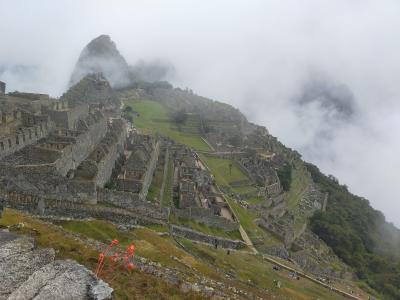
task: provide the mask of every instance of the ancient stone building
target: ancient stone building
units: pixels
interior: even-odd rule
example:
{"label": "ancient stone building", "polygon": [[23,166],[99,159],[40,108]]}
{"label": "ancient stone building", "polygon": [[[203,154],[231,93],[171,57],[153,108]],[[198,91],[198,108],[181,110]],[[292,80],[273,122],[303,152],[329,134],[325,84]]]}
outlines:
{"label": "ancient stone building", "polygon": [[117,189],[135,193],[139,193],[149,187],[158,157],[159,148],[158,143],[155,142],[154,138],[148,135],[139,134],[135,132],[131,132],[128,139],[125,153],[126,157],[126,160],[116,181],[117,185]]}

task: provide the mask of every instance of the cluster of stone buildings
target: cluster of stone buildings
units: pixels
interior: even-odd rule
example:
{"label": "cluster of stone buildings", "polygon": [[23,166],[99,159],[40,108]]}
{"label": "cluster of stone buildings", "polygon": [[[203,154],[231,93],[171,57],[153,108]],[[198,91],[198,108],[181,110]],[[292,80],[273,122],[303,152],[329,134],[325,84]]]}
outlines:
{"label": "cluster of stone buildings", "polygon": [[267,197],[272,197],[277,195],[282,192],[282,188],[274,165],[269,158],[261,156],[260,154],[256,153],[253,154],[247,153],[247,155],[241,155],[235,156],[235,160],[253,182],[255,182],[258,186],[262,187],[263,194]]}
{"label": "cluster of stone buildings", "polygon": [[[89,76],[73,87],[59,99],[51,99],[48,95],[16,92],[5,94],[5,84],[1,84],[0,105],[0,190],[4,193],[18,193],[51,199],[86,204],[95,204],[100,198],[104,203],[123,198],[128,205],[140,200],[146,200],[147,191],[158,156],[158,145],[152,137],[133,132],[124,120],[120,118],[119,102],[114,100],[110,86],[99,74]],[[119,195],[112,195],[113,191],[104,192],[104,187],[111,181],[116,183],[115,192]]]}
{"label": "cluster of stone buildings", "polygon": [[129,137],[125,151],[125,157],[119,173],[116,178],[116,187],[118,190],[135,193],[140,193],[142,199],[146,199],[147,192],[152,180],[153,175],[159,155],[159,142],[155,140],[152,136],[140,134],[136,132],[132,132]]}
{"label": "cluster of stone buildings", "polygon": [[[173,161],[174,168],[173,187],[173,197],[178,209],[173,210],[179,217],[195,219],[201,222],[218,227],[226,228],[224,224],[235,223],[235,217],[222,195],[218,190],[215,184],[215,181],[211,173],[199,158],[196,153],[189,148],[183,145],[175,145],[171,148],[171,154]],[[235,224],[232,228],[236,228]]]}

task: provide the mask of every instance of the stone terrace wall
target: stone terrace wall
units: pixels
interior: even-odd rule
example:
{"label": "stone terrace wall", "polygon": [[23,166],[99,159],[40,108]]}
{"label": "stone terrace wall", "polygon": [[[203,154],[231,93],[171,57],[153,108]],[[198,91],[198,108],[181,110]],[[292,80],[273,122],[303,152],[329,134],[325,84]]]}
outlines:
{"label": "stone terrace wall", "polygon": [[178,226],[174,225],[171,225],[171,230],[172,234],[189,239],[209,244],[214,246],[231,249],[238,249],[243,248],[247,245],[243,241],[237,240],[231,240],[218,237],[212,236],[195,231],[188,228]]}
{"label": "stone terrace wall", "polygon": [[[110,178],[116,162],[121,155],[124,151],[127,135],[126,126],[121,119],[121,124],[122,130],[114,133],[118,136],[116,142],[111,145],[109,145],[108,152],[104,158],[97,164],[97,168],[98,172],[97,172],[95,180],[96,186],[103,186]],[[119,119],[115,121],[120,121]]]}
{"label": "stone terrace wall", "polygon": [[1,183],[3,189],[7,192],[27,193],[28,194],[54,199],[79,203],[96,203],[97,199],[95,185],[89,181],[81,181],[70,179],[54,174],[43,169],[34,169],[24,168],[22,173],[18,170],[7,170],[4,168],[0,168],[0,175],[5,177]]}
{"label": "stone terrace wall", "polygon": [[56,124],[57,127],[73,130],[76,130],[76,126],[78,121],[88,115],[89,111],[89,105],[85,104],[81,104],[73,107],[69,107],[68,109],[60,110],[47,110],[46,112]]}
{"label": "stone terrace wall", "polygon": [[105,118],[101,118],[97,123],[92,124],[89,128],[89,130],[83,133],[76,137],[76,143],[70,145],[63,149],[62,156],[55,164],[57,170],[60,175],[65,176],[70,169],[75,169],[91,152],[97,145],[104,136],[107,131],[107,123]]}
{"label": "stone terrace wall", "polygon": [[101,188],[97,188],[97,201],[113,205],[119,207],[124,208],[142,213],[143,215],[158,219],[167,219],[167,211],[159,206],[155,204],[148,201],[144,201],[140,199],[139,194],[127,192],[113,190]]}
{"label": "stone terrace wall", "polygon": [[179,209],[172,208],[172,213],[181,218],[185,219],[194,220],[200,223],[204,223],[206,225],[210,227],[214,227],[222,229],[229,232],[234,231],[239,229],[239,223],[231,221],[227,219],[213,214],[213,210],[204,208],[196,207],[189,207],[191,208]]}
{"label": "stone terrace wall", "polygon": [[5,193],[0,192],[0,193],[5,199],[5,206],[11,208],[27,212],[31,214],[49,217],[62,218],[85,219],[92,218],[109,221],[114,223],[123,225],[150,224],[162,224],[167,220],[154,218],[138,213],[121,209],[91,205],[79,204],[67,201],[59,201],[47,199],[42,197],[18,193]]}
{"label": "stone terrace wall", "polygon": [[5,137],[0,140],[0,159],[15,152],[23,148],[36,142],[40,139],[46,137],[55,127],[53,122],[49,121],[44,121],[40,123],[30,127],[25,127],[20,131],[10,136]]}

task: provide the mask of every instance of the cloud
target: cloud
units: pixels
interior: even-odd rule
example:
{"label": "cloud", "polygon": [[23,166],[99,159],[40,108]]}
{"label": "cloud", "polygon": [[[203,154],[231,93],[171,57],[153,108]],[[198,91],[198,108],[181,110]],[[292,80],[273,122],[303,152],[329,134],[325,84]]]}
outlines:
{"label": "cloud", "polygon": [[162,60],[173,64],[175,69],[174,84],[192,88],[196,93],[231,104],[241,109],[251,121],[264,125],[285,144],[300,151],[304,157],[320,166],[323,171],[334,175],[353,192],[369,199],[374,207],[381,209],[389,219],[400,226],[400,205],[397,199],[397,184],[400,166],[400,140],[398,132],[400,125],[400,90],[398,86],[400,75],[400,40],[395,37],[400,30],[400,3],[396,0],[354,0],[320,1],[316,0],[210,1],[114,1],[28,1],[2,1],[0,18],[5,26],[1,26],[0,65],[36,66],[31,76],[7,72],[9,89],[29,89],[60,95],[68,85],[69,77],[82,49],[91,39],[102,34],[110,35],[129,64],[134,66],[140,59],[147,61]]}

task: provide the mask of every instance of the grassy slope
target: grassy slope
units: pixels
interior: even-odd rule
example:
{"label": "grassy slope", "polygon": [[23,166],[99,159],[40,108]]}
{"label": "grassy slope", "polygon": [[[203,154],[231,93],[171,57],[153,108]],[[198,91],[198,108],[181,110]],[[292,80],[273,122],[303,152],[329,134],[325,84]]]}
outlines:
{"label": "grassy slope", "polygon": [[[212,172],[218,185],[222,187],[229,187],[235,192],[240,194],[250,192],[255,190],[255,187],[251,186],[251,183],[248,177],[238,167],[232,160],[219,158],[204,154],[200,154],[200,157],[203,162],[205,162]],[[229,182],[239,181],[243,180],[249,181],[249,184],[237,187],[232,187]],[[232,167],[230,171],[229,165],[232,164]]]}
{"label": "grassy slope", "polygon": [[[56,249],[56,259],[74,259],[88,268],[94,270],[97,262],[98,252],[73,237],[66,235],[64,230],[58,226],[52,225],[22,214],[12,210],[5,210],[3,217],[0,220],[0,226],[6,226],[24,223],[25,226],[17,232],[34,236],[40,247],[50,247]],[[201,299],[201,297],[193,293],[184,294],[179,288],[167,284],[153,276],[137,271],[133,271],[128,273],[120,272],[110,275],[104,274],[103,279],[111,284],[115,291],[115,299],[194,299]],[[164,258],[163,250],[173,253],[169,243],[165,246],[148,230],[144,229],[144,232],[138,232],[137,236],[132,236],[120,233],[113,225],[102,221],[84,222],[85,223],[73,222],[69,225],[64,224],[68,229],[74,232],[80,232],[86,236],[108,242],[115,238],[120,239],[123,245],[130,241],[134,241],[138,249],[138,253],[144,256]],[[146,240],[139,240],[142,235],[146,235]],[[111,279],[115,274],[115,279]]]}
{"label": "grassy slope", "polygon": [[[93,270],[96,264],[98,253],[79,240],[65,233],[65,230],[79,234],[85,237],[108,243],[113,239],[117,238],[123,246],[131,242],[135,243],[138,255],[159,263],[166,267],[176,269],[190,281],[195,279],[198,274],[211,278],[254,293],[263,298],[269,298],[273,295],[278,300],[283,296],[298,299],[342,299],[321,287],[305,280],[298,281],[290,278],[287,272],[276,272],[272,270],[272,265],[264,260],[259,256],[233,251],[229,255],[223,250],[216,250],[212,247],[194,243],[187,240],[182,240],[189,252],[186,252],[180,248],[168,237],[161,237],[152,230],[144,228],[132,230],[128,232],[121,232],[113,225],[107,222],[99,221],[64,221],[59,223],[62,227],[50,224],[22,214],[12,210],[6,209],[3,217],[0,221],[0,226],[9,226],[23,222],[25,226],[18,233],[34,235],[40,247],[51,247],[55,249],[57,257],[62,259],[69,258],[74,259]],[[167,284],[155,277],[138,271],[133,271],[128,273],[119,272],[111,282],[111,286],[115,289],[116,299],[201,299],[197,293],[184,293],[176,287]],[[216,267],[234,275],[232,280],[227,279],[225,275],[215,270]],[[274,286],[273,279],[282,281],[282,288],[278,290]],[[166,231],[166,228],[157,226],[156,231]],[[105,275],[104,279],[110,282],[112,275]],[[268,288],[267,294],[262,290]]]}
{"label": "grassy slope", "polygon": [[[248,180],[248,178],[231,160],[218,158],[202,154],[200,154],[200,158],[205,162],[215,176],[216,181],[219,186],[229,186],[229,182],[241,180]],[[252,241],[263,240],[270,244],[275,244],[280,243],[277,239],[256,225],[256,220],[259,216],[254,212],[243,207],[231,199],[227,197],[227,200],[234,211],[244,229],[247,233]],[[255,203],[262,201],[259,197],[250,198],[250,202]],[[232,163],[232,173],[229,172],[229,164]],[[255,188],[251,186],[245,186],[246,188]],[[243,188],[241,186],[237,189]]]}
{"label": "grassy slope", "polygon": [[199,133],[196,133],[193,129],[193,121],[190,117],[181,127],[181,132],[176,124],[171,121],[168,109],[160,103],[155,101],[145,100],[127,100],[123,103],[132,107],[135,112],[139,113],[139,116],[133,115],[135,125],[140,129],[149,130],[153,132],[157,132],[169,137],[179,143],[185,144],[195,149],[205,151],[209,151],[210,149],[206,143],[202,139]]}

